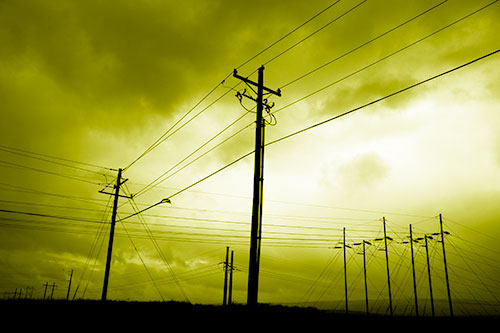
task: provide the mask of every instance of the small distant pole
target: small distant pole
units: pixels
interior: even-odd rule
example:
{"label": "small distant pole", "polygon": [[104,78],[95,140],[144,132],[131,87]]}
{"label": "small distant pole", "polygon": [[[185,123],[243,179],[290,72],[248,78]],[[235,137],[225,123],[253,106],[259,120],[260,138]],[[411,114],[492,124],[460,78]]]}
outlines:
{"label": "small distant pole", "polygon": [[366,244],[370,245],[372,244],[366,241],[364,239],[362,244],[363,246],[363,264],[364,278],[365,298],[366,313],[368,316],[369,312],[368,294],[367,281],[366,260],[366,254],[365,256],[366,250]]}
{"label": "small distant pole", "polygon": [[431,238],[427,235],[424,235],[425,243],[426,254],[427,266],[428,273],[429,289],[430,293],[431,309],[432,314],[433,318],[435,316],[435,312],[434,303],[432,286],[431,277],[431,272],[429,258],[428,243],[428,239]]}
{"label": "small distant pole", "polygon": [[47,299],[46,298],[46,295],[48,286],[48,282],[46,282],[43,286],[45,287],[44,292],[43,300]]}
{"label": "small distant pole", "polygon": [[386,259],[387,279],[388,285],[389,305],[390,313],[391,317],[393,315],[392,300],[391,288],[390,279],[389,260],[388,255],[387,236],[386,233],[386,220],[384,216],[383,218],[383,225],[384,237],[385,251]]}
{"label": "small distant pole", "polygon": [[414,260],[413,238],[412,231],[412,226],[410,223],[409,227],[410,237],[411,260],[412,264],[413,282],[414,293],[415,307],[415,311],[417,318],[419,315],[418,304],[417,289],[416,280],[416,276]]}
{"label": "small distant pole", "polygon": [[232,303],[232,293],[233,279],[234,261],[234,252],[235,251],[231,250],[230,268],[229,284],[228,297],[228,305],[231,305]]}
{"label": "small distant pole", "polygon": [[346,260],[346,250],[345,233],[346,229],[344,226],[343,231],[343,251],[344,271],[344,275],[345,295],[345,306],[346,316],[348,313],[348,296],[347,279]]}
{"label": "small distant pole", "polygon": [[54,290],[56,286],[55,282],[54,281],[51,287],[52,287],[51,295],[50,299],[53,300],[53,298]]}
{"label": "small distant pole", "polygon": [[445,247],[444,235],[442,218],[442,214],[439,214],[440,228],[441,239],[443,254],[444,267],[445,273],[447,290],[449,305],[450,312],[450,316],[453,317],[453,309],[451,296],[450,289],[448,273],[446,256]]}
{"label": "small distant pole", "polygon": [[227,304],[227,298],[228,280],[229,252],[229,247],[226,247],[226,258],[224,264],[224,281],[223,300],[223,306],[226,306]]}
{"label": "small distant pole", "polygon": [[66,301],[70,300],[69,299],[70,292],[72,280],[73,273],[73,269],[72,268],[70,275],[69,283],[67,293]]}

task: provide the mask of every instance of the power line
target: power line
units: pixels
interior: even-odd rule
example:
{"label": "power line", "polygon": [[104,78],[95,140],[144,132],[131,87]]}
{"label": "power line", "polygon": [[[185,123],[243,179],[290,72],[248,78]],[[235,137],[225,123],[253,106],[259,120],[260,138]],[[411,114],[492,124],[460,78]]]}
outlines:
{"label": "power line", "polygon": [[[500,52],[500,48],[499,50],[494,51],[461,65],[416,83],[367,103],[343,113],[327,119],[297,131],[289,134],[265,144],[265,146],[268,146],[292,137],[299,134],[350,114],[390,98],[426,83],[463,68]],[[168,200],[184,192],[202,182],[206,180],[253,154],[255,151],[250,151],[206,176],[169,196]],[[157,203],[144,210],[152,208],[160,203]]]}
{"label": "power line", "polygon": [[[266,144],[266,146],[280,141],[286,139],[295,135],[346,115],[386,99],[422,84],[471,64],[488,56],[492,55],[491,53],[463,65],[442,73],[413,85],[383,97],[377,100],[368,103],[359,107],[316,124],[273,141]],[[274,113],[278,112],[307,98],[351,76],[388,58],[393,55],[398,53],[412,46],[465,19],[499,1],[495,0],[473,12],[468,14],[457,20],[406,46],[357,71],[352,73],[345,77],[295,101],[275,111]],[[214,175],[232,165],[249,156],[255,152],[253,151],[248,153],[204,178],[186,188],[179,191],[170,196],[170,198],[181,193],[186,190],[209,178]]]}
{"label": "power line", "polygon": [[55,172],[36,168],[18,164],[6,161],[1,161],[0,159],[0,163],[1,163],[12,166],[33,171],[44,173],[61,177],[74,180],[91,184],[96,185],[101,185],[101,183],[94,182],[80,178],[63,174],[62,174]]}
{"label": "power line", "polygon": [[[284,219],[288,220],[309,221],[321,223],[331,223],[338,220],[347,221],[366,221],[366,218],[335,217],[333,216],[306,216],[294,215],[272,214],[264,214],[265,218],[277,219],[279,220]],[[74,210],[79,210],[103,213],[103,210],[89,208],[77,207],[29,202],[25,202],[6,200],[0,200],[0,202],[12,204],[47,207]],[[233,221],[199,218],[152,214],[142,214],[145,216],[161,218],[179,219],[208,222],[229,223],[247,224],[247,222],[239,221]],[[238,215],[250,215],[246,212],[230,211],[217,210],[197,209],[193,208],[171,207],[170,209],[219,213]],[[300,226],[293,226],[299,228],[311,228],[322,229],[322,227]],[[148,205],[141,203],[136,203],[136,205]],[[376,212],[379,214],[388,213],[386,212]],[[266,227],[271,225],[266,223]],[[124,213],[128,215],[133,213]],[[331,228],[323,228],[327,230]]]}
{"label": "power line", "polygon": [[240,65],[235,68],[239,69],[260,55],[280,42],[313,20],[318,17],[325,12],[341,1],[342,0],[337,0],[332,3],[310,18],[292,30],[287,33],[277,40],[269,45],[259,52],[252,57],[247,60]]}
{"label": "power line", "polygon": [[60,219],[86,222],[95,223],[103,223],[101,222],[96,220],[92,220],[83,218],[71,217],[62,216],[47,214],[36,213],[30,212],[18,211],[12,210],[0,209],[0,212],[16,214],[28,215],[32,216],[45,217]]}
{"label": "power line", "polygon": [[304,78],[325,67],[358,50],[379,39],[398,29],[424,15],[442,5],[449,0],[445,0],[439,3],[409,19],[392,28],[362,44],[348,51],[337,57],[306,73],[283,85],[282,84],[280,89],[283,89],[288,86]]}
{"label": "power line", "polygon": [[160,291],[158,286],[153,277],[149,269],[145,263],[143,259],[141,254],[132,238],[128,232],[124,224],[122,224],[122,226],[130,241],[139,258],[149,277],[151,282],[154,286],[162,301],[165,301],[164,297]]}
{"label": "power line", "polygon": [[[225,80],[229,78],[234,72],[231,72],[205,95],[175,123],[141,154],[124,168],[125,171],[146,155],[157,147],[172,135],[209,108],[216,102],[226,95],[229,91],[226,92],[212,103],[206,107],[200,112],[178,128],[175,132],[169,135],[170,132],[185,118],[206,99],[220,86],[224,84]],[[269,45],[259,52],[245,61],[236,68],[240,68],[271,48],[298,30],[308,23],[316,18],[341,1],[337,0],[292,30],[273,43]],[[240,81],[235,87],[241,83]],[[273,59],[267,62],[275,60]]]}
{"label": "power line", "polygon": [[[51,163],[70,168],[100,175],[103,175],[103,173],[85,168],[55,161],[45,158],[29,155],[28,153],[24,153],[20,151],[14,150],[14,148],[7,149],[0,145],[0,151],[6,152],[17,155],[46,162]],[[112,169],[101,167],[108,170]],[[35,153],[30,153],[33,154],[37,154]]]}
{"label": "power line", "polygon": [[350,114],[387,99],[411,89],[453,72],[486,58],[500,52],[500,49],[498,49],[466,63],[431,77],[411,85],[375,100],[355,108],[343,113],[327,119],[320,122],[307,127],[295,132],[289,134],[285,136],[267,143],[266,145],[271,145],[289,138],[329,122]]}
{"label": "power line", "polygon": [[[137,215],[138,215],[143,227],[154,246],[156,250],[163,262],[167,268],[172,278],[176,284],[180,291],[186,302],[190,303],[189,299],[180,283],[179,283],[173,270],[170,264],[157,242],[155,237],[146,222],[143,216],[141,216],[137,206],[136,206],[134,201],[131,196],[129,200],[131,203],[131,207],[135,210]],[[127,186],[124,187],[128,190]]]}
{"label": "power line", "polygon": [[[81,276],[74,293],[73,298],[74,299],[89,267],[100,239],[107,231],[108,224],[106,223],[102,223],[96,231],[88,253],[86,259]],[[96,252],[93,266],[88,278],[87,283],[83,292],[83,297],[86,291],[95,267],[97,263],[97,260],[103,245],[104,241],[104,237],[103,236],[99,247]],[[110,195],[105,206],[106,208],[102,215],[101,220],[103,222],[109,217],[108,216],[111,212],[112,208],[110,204],[112,198]]]}
{"label": "power line", "polygon": [[216,102],[226,95],[228,92],[225,93],[211,104],[205,108],[200,112],[178,128],[173,133],[169,135],[170,132],[186,117],[216,90],[219,86],[223,84],[226,79],[230,77],[232,73],[230,73],[220,82],[205,95],[190,109],[165,132],[152,144],[140,155],[125,167],[124,171],[128,169],[147,154],[153,150],[157,147],[163,142],[182,128],[199,115],[206,110]]}
{"label": "power line", "polygon": [[58,157],[50,155],[34,152],[18,148],[8,146],[4,145],[0,145],[1,149],[2,147],[5,152],[6,148],[8,150],[20,152],[49,158],[59,160],[73,163],[92,167],[104,169],[112,171],[116,171],[116,169],[111,168],[99,165],[93,164],[90,163],[77,161],[65,158]]}
{"label": "power line", "polygon": [[134,197],[141,195],[162,183],[164,181],[172,176],[176,173],[179,172],[188,166],[215,149],[221,145],[234,137],[250,126],[248,125],[227,138],[217,145],[192,161],[181,168],[171,175],[161,180],[160,179],[173,170],[185,161],[226,131],[235,124],[245,117],[249,113],[247,111],[230,124],[216,134],[187,156],[169,169],[163,173],[143,188],[134,194]]}
{"label": "power line", "polygon": [[286,49],[263,64],[266,65],[273,61],[284,54],[302,43],[306,40],[340,19],[349,13],[365,3],[368,0],[363,0],[351,8],[327,23],[321,27],[305,37]]}
{"label": "power line", "polygon": [[425,36],[420,38],[409,44],[369,64],[339,79],[311,93],[288,104],[287,105],[276,110],[272,113],[276,113],[308,98],[349,78],[389,58],[419,43],[454,25],[485,9],[490,6],[499,1],[500,0],[496,0],[468,14]]}

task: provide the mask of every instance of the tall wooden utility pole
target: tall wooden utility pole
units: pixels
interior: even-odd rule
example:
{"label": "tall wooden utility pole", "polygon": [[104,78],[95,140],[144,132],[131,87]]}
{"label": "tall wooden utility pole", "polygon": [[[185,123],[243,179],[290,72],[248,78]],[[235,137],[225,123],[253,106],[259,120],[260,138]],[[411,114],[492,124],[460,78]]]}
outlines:
{"label": "tall wooden utility pole", "polygon": [[105,271],[103,287],[101,300],[105,301],[107,297],[107,291],[108,287],[109,277],[112,255],[112,251],[114,236],[118,203],[118,198],[121,197],[132,198],[128,196],[124,196],[119,194],[120,186],[128,180],[126,179],[122,180],[122,170],[121,167],[118,171],[116,186],[114,186],[115,192],[113,193],[104,192],[104,189],[98,192],[110,195],[114,195],[114,202],[113,206],[111,224],[109,241],[107,255]]}
{"label": "tall wooden utility pole", "polygon": [[387,280],[388,286],[389,306],[390,313],[391,317],[393,315],[392,298],[391,290],[390,277],[389,263],[388,250],[387,242],[386,227],[386,220],[384,216],[383,218],[383,224],[384,238],[385,252],[386,260]]}
{"label": "tall wooden utility pole", "polygon": [[419,316],[418,303],[417,291],[416,276],[415,265],[414,260],[413,237],[412,230],[412,226],[411,224],[409,225],[410,239],[411,258],[412,266],[413,282],[414,294],[415,308],[415,312],[417,317]]}
{"label": "tall wooden utility pole", "polygon": [[427,266],[428,275],[429,289],[430,295],[431,309],[432,317],[436,316],[435,315],[434,301],[433,294],[431,277],[431,273],[429,257],[428,244],[428,239],[432,239],[432,237],[427,235],[424,235],[425,243],[426,254]]}
{"label": "tall wooden utility pole", "polygon": [[269,105],[264,105],[263,95],[264,91],[281,97],[281,90],[275,91],[264,86],[264,65],[258,69],[258,83],[237,74],[237,69],[234,70],[233,76],[252,86],[257,87],[257,99],[244,95],[256,102],[256,124],[255,147],[254,180],[252,215],[249,261],[247,304],[249,306],[256,306],[258,302],[258,290],[262,225],[263,189],[264,157],[264,147],[265,143],[264,136],[265,121],[263,117],[263,108],[271,109]]}
{"label": "tall wooden utility pole", "polygon": [[441,240],[443,253],[443,257],[445,274],[447,290],[449,304],[450,316],[453,317],[453,309],[451,296],[450,289],[448,273],[445,248],[444,233],[448,234],[448,232],[443,231],[443,229],[442,214],[439,214],[440,228]]}

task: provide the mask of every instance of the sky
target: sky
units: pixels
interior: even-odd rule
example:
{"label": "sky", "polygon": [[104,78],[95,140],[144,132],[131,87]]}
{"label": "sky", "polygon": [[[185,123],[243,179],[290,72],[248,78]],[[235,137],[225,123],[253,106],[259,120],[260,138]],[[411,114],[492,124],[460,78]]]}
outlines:
{"label": "sky", "polygon": [[[264,85],[282,96],[266,95],[274,116],[267,115],[266,143],[273,141],[498,50],[499,1],[431,0],[252,1],[199,0],[177,1],[15,1],[0,1],[0,100],[2,119],[0,126],[0,291],[5,299],[22,288],[24,297],[43,298],[46,283],[55,285],[54,298],[65,298],[72,270],[71,298],[100,299],[111,217],[112,197],[99,191],[112,192],[119,167],[127,180],[119,192],[134,199],[119,198],[118,220],[171,196],[171,204],[162,204],[117,223],[108,294],[110,300],[173,300],[207,304],[221,304],[226,246],[235,252],[233,302],[246,303],[253,172],[253,154],[207,178],[203,178],[255,149],[255,103],[246,97],[239,101],[236,92],[256,95],[231,73],[257,80],[257,69],[264,64]],[[364,311],[363,265],[359,241],[370,241],[366,254],[371,312],[387,313],[387,278],[383,241],[383,217],[386,221],[393,300],[398,314],[414,313],[410,249],[407,243],[410,223],[416,239],[439,232],[439,213],[443,218],[450,285],[457,313],[499,312],[500,232],[498,227],[500,191],[500,98],[500,56],[496,53],[441,77],[265,147],[263,235],[258,300],[265,303],[302,304],[344,311],[343,249],[336,249],[346,227],[348,296],[351,308]],[[434,235],[428,246],[438,313],[448,314],[441,237]],[[425,249],[422,240],[414,244],[420,311],[430,311]]]}

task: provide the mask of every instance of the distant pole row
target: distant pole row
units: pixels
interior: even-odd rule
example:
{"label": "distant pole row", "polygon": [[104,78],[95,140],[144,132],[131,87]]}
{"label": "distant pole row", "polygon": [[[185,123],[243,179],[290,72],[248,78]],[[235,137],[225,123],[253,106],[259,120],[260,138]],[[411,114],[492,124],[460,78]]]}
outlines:
{"label": "distant pole row", "polygon": [[[51,285],[47,282],[41,286],[45,288],[44,289],[43,300],[53,300],[54,295],[54,291],[57,286],[54,281]],[[24,299],[33,299],[33,293],[36,287],[29,286],[25,288]],[[17,300],[22,298],[23,288],[16,288],[12,295],[12,299]],[[73,268],[70,273],[70,276],[67,290],[66,301],[68,301],[70,293],[72,281],[73,273]],[[47,291],[50,287],[50,297],[47,297]]]}
{"label": "distant pole row", "polygon": [[[454,315],[453,310],[448,273],[446,257],[445,240],[444,235],[449,233],[443,230],[442,215],[439,215],[440,229],[440,233],[425,234],[424,237],[414,239],[411,223],[409,226],[409,242],[402,243],[410,243],[412,270],[415,311],[416,316],[419,316],[419,311],[414,254],[413,244],[418,242],[424,240],[424,246],[426,250],[426,261],[430,298],[432,316],[435,316],[435,312],[431,273],[428,244],[428,240],[432,240],[434,235],[441,235],[440,240],[438,240],[442,245],[444,269],[447,291],[450,317]],[[393,316],[393,309],[389,260],[389,254],[387,240],[392,240],[392,238],[387,236],[386,225],[386,218],[382,217],[384,237],[375,239],[375,241],[384,241],[384,249],[386,262],[387,280],[389,308],[389,314]],[[346,248],[352,248],[346,242],[346,229],[344,226],[342,238],[342,246],[335,246],[336,249],[343,249],[344,278],[345,300],[345,313],[349,314],[348,299],[347,266],[346,253]],[[365,305],[366,313],[369,314],[369,308],[366,263],[366,245],[373,245],[368,241],[364,240],[361,242],[352,244],[354,245],[362,245],[363,266],[365,299]]]}

